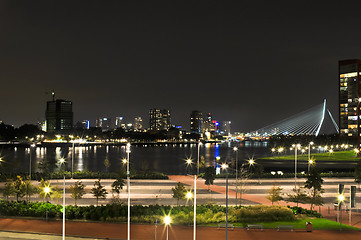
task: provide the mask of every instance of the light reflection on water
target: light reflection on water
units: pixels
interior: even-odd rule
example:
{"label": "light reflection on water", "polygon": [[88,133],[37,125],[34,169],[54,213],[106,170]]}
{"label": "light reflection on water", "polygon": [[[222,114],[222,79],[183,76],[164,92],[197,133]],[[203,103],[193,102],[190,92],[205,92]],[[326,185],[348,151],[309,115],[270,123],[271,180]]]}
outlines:
{"label": "light reflection on water", "polygon": [[[192,158],[194,163],[197,161],[197,156],[198,148],[197,144],[168,144],[161,146],[151,146],[147,145],[139,146],[132,145],[130,156],[130,167],[137,170],[163,172],[167,174],[179,174],[194,173],[196,169],[195,163],[188,167],[185,165],[185,159]],[[71,171],[72,151],[72,147],[48,147],[24,148],[18,147],[16,148],[6,148],[2,149],[2,154],[5,161],[4,167],[10,171],[19,172],[28,172],[30,159],[30,153],[32,157],[32,172],[41,171],[41,165],[46,161],[50,167],[50,171],[59,171],[58,160],[63,157],[66,161],[66,169]],[[116,171],[121,169],[123,165],[121,160],[126,157],[125,146],[75,146],[74,161],[74,171],[82,171],[86,170],[95,171]],[[200,146],[200,160],[207,166],[216,166],[216,157],[220,157],[219,163],[227,161],[229,162],[234,161],[235,157],[234,146],[238,146],[238,160],[240,164],[251,157],[257,157],[266,156],[270,153],[266,143],[254,142],[243,142],[236,145],[227,143],[223,144],[215,144],[207,143]],[[108,170],[104,163],[105,158],[109,160],[110,166]]]}

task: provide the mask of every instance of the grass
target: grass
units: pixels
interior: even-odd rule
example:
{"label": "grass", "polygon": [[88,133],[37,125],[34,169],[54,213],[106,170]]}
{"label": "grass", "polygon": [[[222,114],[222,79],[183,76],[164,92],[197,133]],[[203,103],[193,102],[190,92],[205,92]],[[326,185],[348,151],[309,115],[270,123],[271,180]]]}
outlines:
{"label": "grass", "polygon": [[[305,229],[306,223],[307,222],[311,222],[314,230],[339,230],[340,228],[340,224],[336,222],[322,218],[306,218],[302,219],[293,221],[283,221],[269,222],[265,222],[251,223],[254,224],[262,224],[264,228],[277,228],[278,225],[291,225],[296,229]],[[348,225],[342,224],[342,229],[345,230],[361,230],[360,228],[353,227]],[[248,223],[233,223],[234,226],[242,227],[246,227]]]}
{"label": "grass", "polygon": [[[311,154],[311,158],[312,157],[317,161],[356,161],[360,159],[360,158],[356,156],[355,152],[352,150],[348,151],[336,151],[332,153],[326,152],[328,153],[319,153]],[[282,155],[280,156],[275,156],[263,158],[260,158],[260,160],[291,160],[293,161],[295,157],[294,155]],[[300,154],[297,156],[297,160],[303,161],[307,161],[308,159],[308,154]]]}

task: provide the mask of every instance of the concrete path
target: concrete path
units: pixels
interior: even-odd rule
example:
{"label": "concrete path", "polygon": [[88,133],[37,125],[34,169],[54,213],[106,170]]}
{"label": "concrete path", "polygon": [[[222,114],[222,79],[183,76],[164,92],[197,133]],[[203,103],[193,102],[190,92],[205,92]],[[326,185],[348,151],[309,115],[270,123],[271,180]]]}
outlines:
{"label": "concrete path", "polygon": [[[340,232],[338,231],[314,231],[310,233],[303,230],[277,232],[275,229],[267,229],[262,232],[258,230],[252,230],[248,231],[242,228],[236,228],[233,230],[228,230],[228,240],[265,240],[269,239],[286,240],[334,240],[344,238],[348,240],[359,240],[361,237],[361,232],[355,231]],[[0,230],[0,239],[48,239],[50,240],[61,239],[61,235],[62,221],[48,221],[16,219],[0,219],[0,229],[7,231],[5,232]],[[66,224],[67,235],[66,239],[75,240],[79,240],[73,236],[89,237],[94,239],[126,239],[126,224],[103,223],[79,222],[67,221]],[[163,225],[153,226],[155,225],[147,225],[131,224],[131,239],[136,240],[150,240],[154,239],[161,240],[166,240],[166,227]],[[218,229],[215,227],[197,227],[197,240],[212,240],[225,239],[225,229]],[[193,235],[193,228],[190,226],[177,226],[171,225],[169,228],[169,240],[191,240]],[[50,234],[52,235],[36,234],[32,234],[22,235],[18,233],[10,234],[8,231],[36,232]]]}

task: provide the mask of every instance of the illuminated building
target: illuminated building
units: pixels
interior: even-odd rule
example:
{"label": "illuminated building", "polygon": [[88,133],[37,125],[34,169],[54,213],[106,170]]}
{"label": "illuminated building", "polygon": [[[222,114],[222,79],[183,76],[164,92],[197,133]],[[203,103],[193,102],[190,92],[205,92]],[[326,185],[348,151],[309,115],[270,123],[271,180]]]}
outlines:
{"label": "illuminated building", "polygon": [[63,100],[59,99],[55,100],[55,95],[53,92],[53,100],[47,102],[46,114],[46,128],[47,132],[66,132],[72,130],[73,126],[73,119],[72,102],[70,101]]}
{"label": "illuminated building", "polygon": [[163,130],[169,130],[169,129],[171,126],[171,118],[170,111],[166,109],[150,109],[149,114],[149,120],[150,130],[158,130],[156,131]]}
{"label": "illuminated building", "polygon": [[225,135],[231,135],[231,121],[223,121],[222,126],[222,131],[223,131]]}
{"label": "illuminated building", "polygon": [[83,129],[89,129],[90,127],[90,121],[88,120],[83,120],[81,123]]}
{"label": "illuminated building", "polygon": [[190,119],[190,129],[191,133],[202,133],[202,126],[203,122],[202,113],[199,111],[195,110],[191,112]]}
{"label": "illuminated building", "polygon": [[202,127],[203,132],[214,132],[216,129],[215,122],[217,122],[212,120],[212,116],[211,113],[208,113],[208,115],[206,119],[203,123],[203,127]]}
{"label": "illuminated building", "polygon": [[134,125],[133,123],[134,130],[138,130],[137,131],[142,129],[143,127],[142,118],[140,117],[135,117],[134,120]]}
{"label": "illuminated building", "polygon": [[112,130],[112,127],[111,118],[103,117],[104,118],[100,118],[96,120],[96,127],[101,128],[103,132]]}
{"label": "illuminated building", "polygon": [[361,103],[360,105],[361,97],[361,60],[354,59],[352,60],[345,60],[339,61],[339,118],[340,136],[357,137],[358,140],[361,134],[360,127],[360,113]]}
{"label": "illuminated building", "polygon": [[123,119],[123,117],[116,117],[115,120],[115,128],[121,128]]}

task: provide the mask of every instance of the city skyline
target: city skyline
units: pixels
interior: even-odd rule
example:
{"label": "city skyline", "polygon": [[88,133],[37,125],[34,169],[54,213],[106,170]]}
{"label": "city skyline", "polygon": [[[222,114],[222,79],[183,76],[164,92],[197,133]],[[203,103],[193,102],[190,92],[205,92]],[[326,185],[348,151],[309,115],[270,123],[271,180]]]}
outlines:
{"label": "city skyline", "polygon": [[0,40],[0,78],[2,82],[2,91],[0,95],[0,118],[4,123],[19,126],[25,123],[35,123],[45,119],[45,102],[51,100],[51,92],[54,88],[58,98],[73,101],[74,122],[86,119],[94,120],[102,116],[132,118],[141,117],[147,123],[149,109],[171,109],[173,122],[189,130],[189,113],[196,108],[204,113],[211,112],[219,122],[232,120],[232,131],[245,132],[261,128],[319,104],[326,98],[332,113],[338,115],[338,60],[361,58],[360,34],[357,30],[360,18],[357,11],[361,3],[335,5],[318,3],[307,4],[303,3],[276,4],[272,3],[236,3],[229,5],[219,2],[183,4],[171,3],[166,4],[113,2],[101,3],[91,2],[84,4],[77,2],[56,4],[48,2],[25,2],[2,1],[0,9],[2,36]]}

